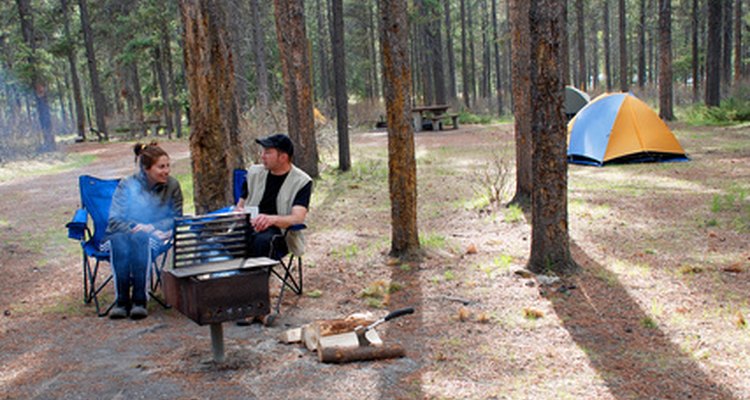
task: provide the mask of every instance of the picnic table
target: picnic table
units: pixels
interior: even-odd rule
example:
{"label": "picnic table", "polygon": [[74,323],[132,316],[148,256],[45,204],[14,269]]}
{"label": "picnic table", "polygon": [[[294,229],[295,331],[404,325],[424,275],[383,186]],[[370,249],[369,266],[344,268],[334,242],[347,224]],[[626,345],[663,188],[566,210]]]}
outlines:
{"label": "picnic table", "polygon": [[417,131],[421,131],[423,127],[423,123],[425,119],[430,120],[432,123],[433,130],[443,130],[443,124],[442,120],[449,119],[452,121],[453,130],[458,128],[458,114],[447,113],[450,107],[449,105],[441,104],[437,104],[435,105],[425,105],[412,107],[412,112],[415,130]]}

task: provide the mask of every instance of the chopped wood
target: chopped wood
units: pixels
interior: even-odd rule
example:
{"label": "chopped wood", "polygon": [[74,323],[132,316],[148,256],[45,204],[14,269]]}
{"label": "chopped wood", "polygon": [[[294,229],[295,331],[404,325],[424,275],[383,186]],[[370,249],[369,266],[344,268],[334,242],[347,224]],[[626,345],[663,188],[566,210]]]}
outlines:
{"label": "chopped wood", "polygon": [[403,357],[405,354],[404,348],[400,345],[396,344],[390,344],[381,346],[366,346],[351,348],[331,348],[323,349],[318,353],[318,357],[321,362],[328,363],[344,363],[356,361],[368,361]]}
{"label": "chopped wood", "polygon": [[[319,337],[316,348],[320,351],[332,348],[341,348],[343,349],[360,347],[359,341],[355,332],[348,332],[339,334]],[[384,345],[378,333],[373,329],[371,329],[364,334],[369,341],[371,346],[378,347]]]}
{"label": "chopped wood", "polygon": [[311,351],[317,351],[317,346],[318,338],[314,328],[312,327],[313,323],[304,325],[301,329],[301,340],[304,344],[307,349]]}
{"label": "chopped wood", "polygon": [[302,327],[289,329],[281,333],[279,337],[279,341],[286,344],[297,343],[301,342],[302,338]]}

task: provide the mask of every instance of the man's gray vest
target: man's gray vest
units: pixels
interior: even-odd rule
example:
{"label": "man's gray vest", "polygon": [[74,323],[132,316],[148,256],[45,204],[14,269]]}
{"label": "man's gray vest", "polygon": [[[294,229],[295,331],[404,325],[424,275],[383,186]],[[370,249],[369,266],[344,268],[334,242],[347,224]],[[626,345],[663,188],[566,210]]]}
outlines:
{"label": "man's gray vest", "polygon": [[[280,189],[276,199],[277,215],[290,215],[294,199],[297,193],[308,183],[313,180],[303,171],[293,165],[290,170]],[[251,206],[258,207],[261,201],[265,190],[266,181],[269,171],[261,165],[253,165],[248,170],[247,181],[248,185],[249,197],[246,202],[246,206]],[[301,231],[290,231],[286,236],[286,241],[289,251],[293,254],[300,256],[304,253],[305,244],[303,235]]]}

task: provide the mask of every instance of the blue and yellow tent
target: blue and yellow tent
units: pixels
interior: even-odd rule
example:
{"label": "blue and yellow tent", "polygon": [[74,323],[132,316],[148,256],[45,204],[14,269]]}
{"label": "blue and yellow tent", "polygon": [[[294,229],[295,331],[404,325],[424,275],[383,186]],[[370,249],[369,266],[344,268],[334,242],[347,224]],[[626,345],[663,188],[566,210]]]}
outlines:
{"label": "blue and yellow tent", "polygon": [[568,125],[568,160],[572,163],[601,166],[608,163],[663,161],[688,161],[685,152],[669,128],[650,107],[630,93],[615,93],[600,96],[584,107]]}

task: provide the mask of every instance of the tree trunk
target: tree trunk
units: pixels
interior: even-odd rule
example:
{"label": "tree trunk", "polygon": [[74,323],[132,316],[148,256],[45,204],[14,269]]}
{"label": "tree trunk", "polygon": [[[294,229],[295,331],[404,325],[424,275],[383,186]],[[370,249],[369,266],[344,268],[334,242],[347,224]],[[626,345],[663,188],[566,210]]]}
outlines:
{"label": "tree trunk", "polygon": [[344,26],[343,13],[343,0],[332,0],[333,29],[333,34],[332,41],[334,74],[335,96],[337,129],[338,135],[339,161],[339,169],[342,171],[348,171],[351,166],[349,144],[348,121],[348,99],[346,81],[345,54]]}
{"label": "tree trunk", "polygon": [[42,143],[40,150],[45,152],[54,151],[56,147],[55,139],[52,127],[50,111],[47,93],[47,84],[42,73],[36,57],[36,41],[34,33],[33,20],[33,16],[31,8],[30,0],[16,0],[20,19],[21,30],[24,41],[30,50],[27,60],[30,68],[31,82],[39,124],[42,132]]}
{"label": "tree trunk", "polygon": [[461,64],[462,72],[462,94],[465,106],[467,109],[471,109],[470,93],[469,89],[470,85],[469,71],[467,61],[467,48],[466,25],[466,13],[465,0],[460,0],[461,35],[461,39],[462,45],[461,50],[462,66]]}
{"label": "tree trunk", "polygon": [[[476,82],[476,62],[474,40],[474,28],[472,15],[474,14],[475,6],[473,7],[469,6],[470,11],[467,16],[467,27],[469,34],[468,38],[469,42],[469,56],[470,70],[471,72],[469,77],[471,82],[470,83],[470,95],[472,99],[472,103],[476,105],[476,101],[477,97],[476,88],[477,87]],[[471,5],[472,1],[476,2],[478,0],[468,0]]]}
{"label": "tree trunk", "polygon": [[387,116],[389,167],[389,187],[391,206],[392,237],[390,255],[406,260],[417,259],[421,256],[417,224],[417,184],[414,133],[411,123],[410,91],[411,83],[408,49],[408,10],[406,0],[379,0],[381,41],[383,66],[384,88]]}
{"label": "tree trunk", "polygon": [[638,41],[638,61],[637,80],[639,89],[643,89],[645,85],[646,75],[646,43],[645,39],[646,27],[646,4],[645,0],[639,0],[639,18]]}
{"label": "tree trunk", "polygon": [[187,81],[190,97],[190,118],[191,124],[190,145],[194,190],[194,199],[196,212],[202,214],[233,203],[232,186],[232,170],[244,167],[243,158],[238,129],[238,115],[231,50],[229,44],[224,11],[221,0],[180,0],[181,15],[184,28],[184,55]]}
{"label": "tree trunk", "polygon": [[671,29],[671,0],[659,0],[659,10],[658,14],[659,18],[659,100],[660,110],[659,114],[662,119],[670,121],[674,119],[673,108],[672,77]]}
{"label": "tree trunk", "polygon": [[692,66],[693,103],[697,103],[699,98],[699,58],[698,35],[698,28],[699,14],[698,0],[693,0],[692,4],[691,23]]}
{"label": "tree trunk", "polygon": [[511,37],[512,54],[511,61],[512,102],[515,125],[516,165],[516,191],[511,203],[517,204],[527,211],[530,205],[532,190],[532,159],[531,122],[530,81],[530,49],[529,4],[528,0],[509,0],[510,11]]}
{"label": "tree trunk", "polygon": [[154,53],[153,55],[154,59],[154,69],[156,70],[158,82],[162,96],[163,108],[162,112],[165,122],[168,138],[172,138],[173,127],[171,115],[172,115],[171,108],[171,99],[167,79],[162,60],[163,58],[160,46],[156,45],[153,49]]}
{"label": "tree trunk", "polygon": [[457,95],[457,89],[455,73],[455,56],[454,52],[452,27],[450,7],[451,0],[444,0],[443,2],[445,18],[447,54],[448,68],[448,91],[447,95],[449,99],[455,99]]}
{"label": "tree trunk", "polygon": [[563,97],[564,89],[559,68],[561,35],[565,32],[562,13],[563,2],[559,0],[531,0],[529,21],[531,36],[531,87],[533,154],[532,161],[533,171],[532,228],[531,251],[528,268],[535,273],[568,273],[576,270],[577,266],[571,256],[569,246],[567,208],[567,167],[566,148],[567,132],[563,108]]}
{"label": "tree trunk", "polygon": [[106,107],[106,101],[99,80],[98,70],[96,57],[94,49],[94,39],[89,19],[87,4],[86,0],[78,0],[82,28],[86,50],[92,93],[94,104],[97,135],[100,140],[109,140],[105,118],[107,110]]}
{"label": "tree trunk", "polygon": [[427,36],[431,59],[433,84],[436,104],[446,104],[446,100],[445,79],[443,65],[443,50],[441,35],[441,22],[438,3],[427,4],[428,10],[427,15],[431,16],[426,26]]}
{"label": "tree trunk", "polygon": [[237,103],[240,115],[250,108],[248,92],[249,92],[249,86],[246,71],[245,61],[247,57],[247,47],[245,39],[247,37],[246,30],[250,22],[246,19],[247,2],[244,0],[225,0],[226,3],[227,27],[229,34],[230,45],[233,56],[234,77]]}
{"label": "tree trunk", "polygon": [[268,71],[266,61],[266,52],[263,31],[263,15],[261,7],[265,2],[261,3],[257,0],[250,0],[252,15],[252,36],[255,59],[256,87],[256,100],[262,108],[267,108],[270,101],[270,93],[268,79]]}
{"label": "tree trunk", "polygon": [[576,84],[581,90],[586,91],[588,82],[586,68],[586,53],[584,13],[584,0],[576,0],[575,4],[576,12],[577,33],[578,79]]}
{"label": "tree trunk", "polygon": [[70,34],[68,10],[68,0],[61,0],[61,4],[64,24],[64,31],[67,44],[69,47],[66,55],[69,63],[72,86],[73,97],[75,104],[76,125],[77,133],[82,141],[86,141],[85,126],[85,113],[82,98],[80,81],[77,69],[75,50],[73,44],[73,40]]}
{"label": "tree trunk", "polygon": [[629,86],[630,82],[630,73],[628,68],[627,49],[626,15],[625,6],[625,0],[619,0],[619,5],[618,9],[619,15],[618,21],[619,25],[619,64],[620,90],[623,92],[628,92],[630,88]]}
{"label": "tree trunk", "polygon": [[604,0],[603,15],[603,34],[604,48],[606,88],[606,92],[611,92],[613,87],[612,72],[611,63],[610,20],[609,6],[610,0]]}
{"label": "tree trunk", "polygon": [[502,96],[502,84],[501,65],[500,58],[498,26],[497,17],[497,0],[492,0],[492,26],[493,38],[494,62],[496,81],[496,86],[495,86],[497,102],[497,108],[498,116],[503,116],[504,108]]}
{"label": "tree trunk", "polygon": [[169,115],[168,120],[173,121],[172,126],[176,133],[177,138],[182,138],[182,105],[177,101],[178,95],[174,75],[171,50],[171,41],[167,23],[161,26],[161,45],[164,50],[163,53],[164,60],[166,67],[170,96],[169,110],[172,110],[174,115]]}
{"label": "tree trunk", "polygon": [[742,27],[743,25],[742,20],[743,16],[742,11],[742,0],[735,0],[734,13],[735,13],[734,20],[734,62],[733,66],[734,70],[734,82],[740,82],[744,78],[744,74],[742,58],[743,57],[742,46]]}
{"label": "tree trunk", "polygon": [[295,164],[312,177],[318,177],[318,155],[314,125],[310,64],[304,14],[304,0],[274,0],[275,10],[276,30],[284,82],[284,91],[289,134],[296,147],[295,154]]}
{"label": "tree trunk", "polygon": [[722,42],[722,46],[721,79],[722,85],[726,91],[732,81],[731,73],[732,71],[732,59],[731,55],[732,51],[733,25],[732,21],[733,15],[733,0],[723,0],[723,4],[722,17],[723,21],[722,28],[723,35]]}
{"label": "tree trunk", "polygon": [[375,47],[380,48],[376,45],[377,37],[377,25],[375,17],[375,13],[373,10],[373,5],[368,0],[367,5],[368,18],[369,24],[368,23],[369,41],[369,52],[371,55],[370,71],[371,77],[371,81],[373,86],[372,90],[373,98],[369,100],[376,100],[380,98],[380,87],[378,63],[378,53]]}
{"label": "tree trunk", "polygon": [[706,77],[705,102],[706,106],[720,106],[721,70],[721,30],[722,0],[708,0],[708,37],[706,53]]}
{"label": "tree trunk", "polygon": [[137,62],[134,60],[122,64],[119,69],[121,73],[121,78],[123,86],[120,92],[125,98],[128,109],[128,117],[131,126],[136,128],[138,132],[142,132],[147,133],[147,128],[144,121],[143,106],[143,102],[141,92],[141,88]]}
{"label": "tree trunk", "polygon": [[567,31],[568,19],[568,11],[567,0],[562,0],[563,4],[563,12],[562,17],[564,21],[562,25],[564,28],[565,35],[564,33],[562,37],[561,50],[562,59],[561,57],[560,61],[563,83],[565,86],[571,83],[570,77],[571,73],[570,68],[570,61],[569,56],[570,52],[570,48]]}
{"label": "tree trunk", "polygon": [[[320,5],[320,0],[316,0],[317,25],[318,43],[318,51],[320,83],[320,88],[319,99],[326,110],[330,105],[331,91],[330,89],[331,85],[329,82],[330,70],[328,62],[328,52],[326,44],[327,36],[325,32],[328,25],[324,19],[324,10],[327,8]],[[332,22],[334,32],[336,29],[335,15]],[[336,78],[336,70],[334,66],[334,81]],[[335,43],[334,43],[333,52],[336,53]],[[334,42],[335,40],[332,36],[330,41]],[[333,6],[335,7],[336,0],[334,0]],[[343,45],[343,36],[341,45]]]}

